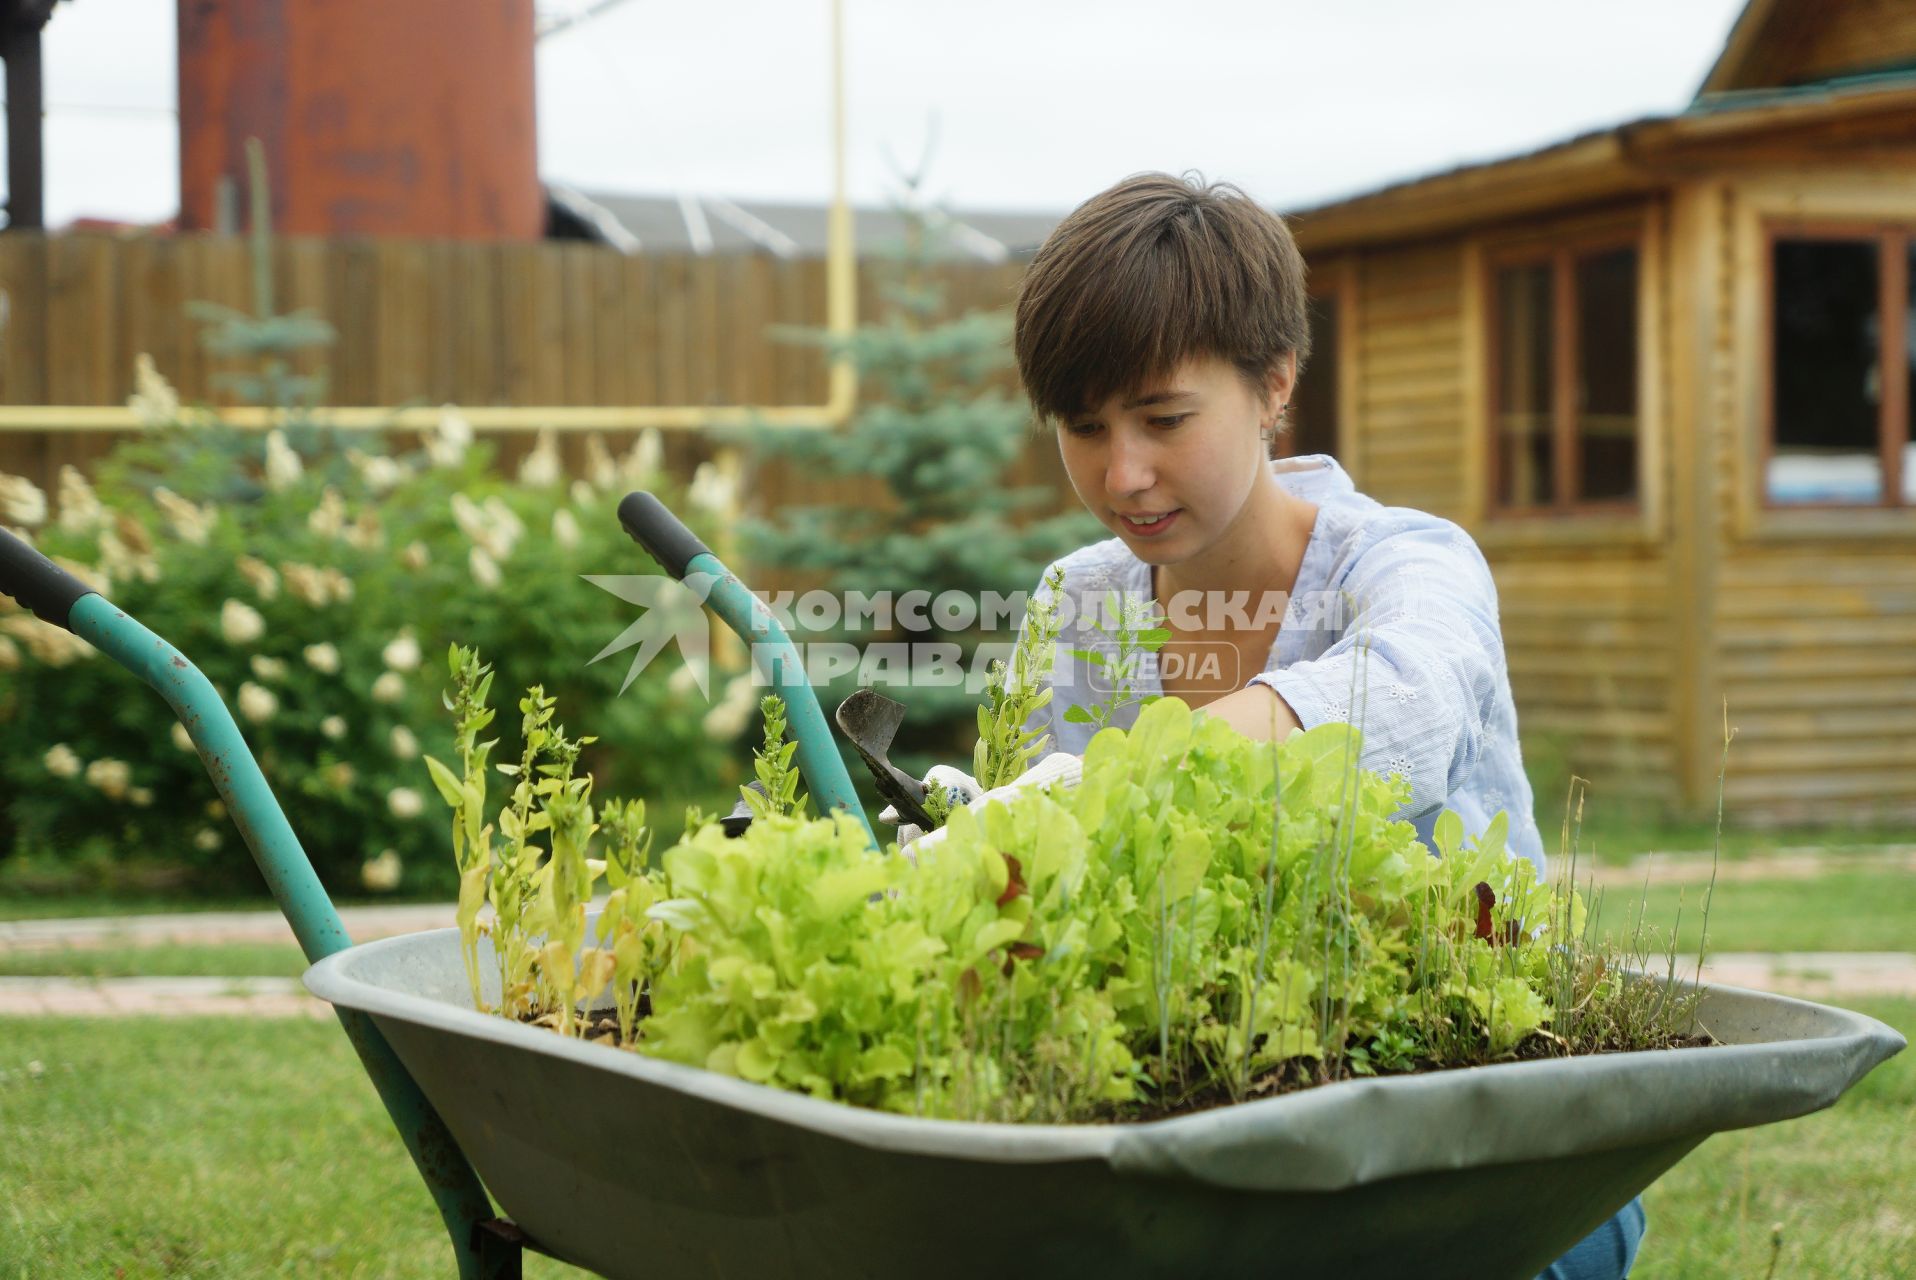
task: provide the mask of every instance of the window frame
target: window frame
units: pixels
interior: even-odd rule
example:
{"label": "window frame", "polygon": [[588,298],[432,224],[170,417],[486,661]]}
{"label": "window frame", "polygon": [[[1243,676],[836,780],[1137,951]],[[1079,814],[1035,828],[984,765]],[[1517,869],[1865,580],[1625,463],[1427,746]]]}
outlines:
{"label": "window frame", "polygon": [[[1645,464],[1650,423],[1644,388],[1648,334],[1643,323],[1644,300],[1652,286],[1648,237],[1640,224],[1591,230],[1555,241],[1485,249],[1482,259],[1484,377],[1483,390],[1483,510],[1488,519],[1510,521],[1634,517],[1645,511]],[[1621,249],[1633,251],[1636,269],[1635,323],[1636,459],[1635,495],[1629,499],[1573,500],[1583,459],[1582,433],[1577,429],[1576,393],[1579,326],[1576,299],[1576,263],[1579,258]],[[1503,269],[1549,264],[1552,284],[1551,435],[1553,444],[1552,499],[1548,504],[1507,504],[1502,498],[1500,399],[1502,360],[1498,278]]]}
{"label": "window frame", "polygon": [[[1757,466],[1755,476],[1758,508],[1765,513],[1817,512],[1916,511],[1916,502],[1903,499],[1905,448],[1916,441],[1916,431],[1910,428],[1909,399],[1913,377],[1908,357],[1892,360],[1889,353],[1906,353],[1911,249],[1916,240],[1916,223],[1876,219],[1768,218],[1760,223],[1760,330],[1758,352],[1760,375]],[[1776,444],[1776,298],[1775,253],[1779,241],[1812,240],[1875,244],[1878,251],[1879,360],[1882,388],[1877,424],[1881,492],[1875,502],[1779,502],[1772,498],[1768,481]],[[1899,428],[1911,437],[1898,445],[1894,435]]]}
{"label": "window frame", "polygon": [[[1331,372],[1335,385],[1336,415],[1331,427],[1332,455],[1348,474],[1356,475],[1355,459],[1351,457],[1354,398],[1357,393],[1356,372],[1357,295],[1354,257],[1339,256],[1310,271],[1306,291],[1307,305],[1328,299],[1336,305],[1335,334],[1337,365]],[[1273,460],[1285,460],[1297,456],[1297,432],[1288,428],[1277,439]],[[1310,377],[1310,368],[1322,368],[1314,362],[1301,377]]]}

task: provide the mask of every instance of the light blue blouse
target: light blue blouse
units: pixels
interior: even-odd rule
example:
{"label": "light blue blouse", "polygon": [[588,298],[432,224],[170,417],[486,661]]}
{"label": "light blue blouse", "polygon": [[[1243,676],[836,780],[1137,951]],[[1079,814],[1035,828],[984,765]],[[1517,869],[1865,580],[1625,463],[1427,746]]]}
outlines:
{"label": "light blue blouse", "polygon": [[[1546,861],[1518,741],[1517,722],[1498,619],[1497,592],[1486,561],[1470,536],[1453,522],[1409,508],[1386,507],[1356,490],[1348,474],[1328,455],[1290,460],[1275,476],[1288,493],[1318,505],[1316,521],[1265,669],[1245,681],[1270,684],[1306,729],[1328,722],[1350,722],[1362,729],[1361,767],[1408,780],[1412,798],[1400,813],[1430,846],[1435,820],[1446,807],[1457,812],[1469,833],[1481,832],[1499,810],[1509,813],[1508,849],[1545,871]],[[1066,555],[1049,568],[1063,568],[1066,603],[1051,703],[1029,723],[1051,734],[1058,750],[1082,754],[1096,726],[1065,720],[1067,707],[1106,702],[1111,682],[1069,648],[1114,655],[1115,642],[1092,627],[1112,590],[1140,609],[1152,602],[1151,569],[1115,537]],[[1161,673],[1146,654],[1132,684],[1139,694],[1162,694]],[[1138,713],[1135,703],[1119,711],[1111,723],[1128,728]]]}

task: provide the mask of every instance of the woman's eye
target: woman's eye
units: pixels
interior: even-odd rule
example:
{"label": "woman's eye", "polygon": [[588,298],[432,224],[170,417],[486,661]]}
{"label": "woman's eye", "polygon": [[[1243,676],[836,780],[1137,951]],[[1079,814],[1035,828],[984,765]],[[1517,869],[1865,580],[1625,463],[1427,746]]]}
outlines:
{"label": "woman's eye", "polygon": [[1074,436],[1083,437],[1095,434],[1099,427],[1098,423],[1082,423],[1071,425],[1068,429],[1069,433]]}
{"label": "woman's eye", "polygon": [[1153,418],[1149,419],[1150,425],[1167,428],[1177,426],[1192,415],[1187,413],[1179,415]]}

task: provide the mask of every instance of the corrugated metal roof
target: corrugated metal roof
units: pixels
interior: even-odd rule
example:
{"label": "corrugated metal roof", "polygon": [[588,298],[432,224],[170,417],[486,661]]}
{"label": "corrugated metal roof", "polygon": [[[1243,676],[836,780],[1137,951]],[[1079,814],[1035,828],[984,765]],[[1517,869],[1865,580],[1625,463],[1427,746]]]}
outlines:
{"label": "corrugated metal roof", "polygon": [[[787,257],[823,257],[827,243],[828,205],[726,198],[703,193],[652,195],[573,191],[553,185],[550,193],[576,215],[597,225],[606,240],[630,251],[654,253],[764,253]],[[953,210],[947,216],[945,257],[984,261],[999,261],[1031,257],[1063,213],[972,210]],[[904,241],[907,223],[893,208],[854,207],[854,234],[861,253],[868,254]],[[619,244],[619,232],[631,237],[637,244]]]}

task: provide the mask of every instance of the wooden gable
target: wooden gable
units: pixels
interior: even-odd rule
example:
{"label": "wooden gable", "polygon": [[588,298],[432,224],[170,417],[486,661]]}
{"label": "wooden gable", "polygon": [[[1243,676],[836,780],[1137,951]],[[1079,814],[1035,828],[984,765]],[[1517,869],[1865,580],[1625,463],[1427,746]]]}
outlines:
{"label": "wooden gable", "polygon": [[1916,0],[1751,0],[1735,25],[1723,51],[1699,91],[1699,96],[1727,92],[1787,88],[1845,76],[1897,69],[1916,69]]}

